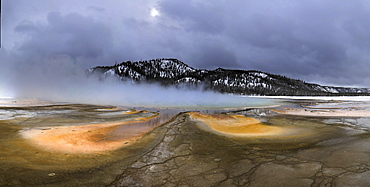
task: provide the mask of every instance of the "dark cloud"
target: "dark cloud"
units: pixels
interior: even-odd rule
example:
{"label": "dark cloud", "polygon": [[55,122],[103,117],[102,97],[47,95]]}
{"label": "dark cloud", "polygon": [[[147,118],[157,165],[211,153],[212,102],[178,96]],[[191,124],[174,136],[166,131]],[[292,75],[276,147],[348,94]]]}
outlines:
{"label": "dark cloud", "polygon": [[[161,0],[156,2],[147,0],[131,2],[116,1],[108,2],[79,1],[77,5],[74,1],[39,1],[22,4],[16,1],[5,2],[4,17],[5,31],[11,30],[10,36],[16,40],[14,52],[19,55],[19,59],[34,59],[34,61],[46,61],[51,58],[54,63],[58,61],[85,67],[112,64],[117,61],[135,60],[168,57],[177,58],[195,67],[212,69],[218,67],[244,69],[255,69],[321,83],[340,85],[361,85],[370,87],[370,77],[368,73],[370,57],[370,37],[368,33],[370,29],[369,2],[364,0],[354,1],[345,0],[341,1],[332,0],[318,1],[307,0],[297,1],[290,0],[276,1],[264,0],[258,1],[188,0]],[[151,8],[157,8],[160,16],[150,17]],[[45,11],[33,12],[29,7],[37,7],[44,7]]]}
{"label": "dark cloud", "polygon": [[89,6],[88,9],[91,10],[99,12],[102,12],[106,10],[107,9],[99,7],[93,6]]}
{"label": "dark cloud", "polygon": [[162,1],[159,5],[161,11],[167,16],[180,22],[185,29],[190,31],[194,31],[203,32],[214,34],[222,32],[224,28],[224,12],[222,4],[218,1],[192,1],[174,0],[170,0],[172,1],[166,0],[168,1]]}
{"label": "dark cloud", "polygon": [[83,57],[90,58],[96,58],[104,54],[104,52],[110,45],[112,40],[110,30],[102,23],[96,21],[91,17],[87,17],[77,13],[72,13],[64,15],[58,12],[50,12],[47,16],[47,23],[44,25],[40,24],[36,25],[29,21],[24,21],[14,28],[16,32],[20,32],[27,35],[30,38],[24,42],[19,48],[20,51],[30,54],[38,54],[43,56],[66,55],[70,56],[73,58]]}
{"label": "dark cloud", "polygon": [[240,68],[240,66],[237,61],[235,54],[226,47],[219,42],[210,42],[208,43],[202,43],[197,46],[197,49],[194,55],[192,55],[193,59],[192,63],[198,68],[210,69],[214,69],[219,67],[226,68]]}
{"label": "dark cloud", "polygon": [[[359,84],[369,84],[357,78],[353,73],[357,72],[364,76],[368,76],[367,72],[356,69],[362,62],[350,53],[351,50],[364,51],[363,55],[367,56],[365,52],[369,47],[370,37],[366,32],[369,28],[370,18],[368,11],[369,5],[364,1],[358,1],[354,2],[346,1],[339,2],[335,1],[260,1],[256,2],[248,1],[239,2],[233,1],[218,1],[210,5],[203,1],[174,1],[166,0],[161,2],[161,10],[170,18],[179,23],[184,24],[184,30],[193,31],[201,31],[204,37],[215,35],[230,41],[224,45],[217,48],[221,49],[227,46],[234,46],[225,50],[234,53],[238,62],[231,64],[235,66],[243,63],[245,68],[250,68],[293,76],[297,78],[306,77],[313,75],[318,75],[329,82],[334,80],[341,80],[343,84],[347,84],[354,80]],[[207,47],[202,50],[203,57],[197,59],[214,59],[212,60],[204,60],[202,65],[211,67],[219,64],[215,57],[219,56],[219,50],[211,50]],[[337,79],[340,73],[342,78]],[[343,77],[349,78],[347,82]],[[334,81],[336,85],[341,83]]]}

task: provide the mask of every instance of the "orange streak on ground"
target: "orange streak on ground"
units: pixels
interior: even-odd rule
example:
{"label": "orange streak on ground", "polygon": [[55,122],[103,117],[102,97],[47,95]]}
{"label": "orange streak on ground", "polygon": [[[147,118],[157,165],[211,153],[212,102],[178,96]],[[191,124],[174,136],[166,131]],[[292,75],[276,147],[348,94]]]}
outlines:
{"label": "orange streak on ground", "polygon": [[131,111],[126,111],[122,114],[136,114],[140,112],[141,112],[143,111],[130,110]]}
{"label": "orange streak on ground", "polygon": [[266,136],[282,134],[284,129],[281,127],[270,126],[262,124],[260,121],[254,118],[251,118],[240,115],[230,115],[216,114],[208,115],[200,113],[195,112],[191,112],[190,117],[201,122],[205,123],[208,127],[217,132],[230,135],[243,136]]}
{"label": "orange streak on ground", "polygon": [[[30,143],[48,151],[82,154],[88,154],[109,151],[118,149],[138,139],[153,128],[142,128],[140,133],[133,133],[127,132],[125,138],[120,137],[116,135],[116,136],[109,134],[112,132],[118,127],[124,125],[128,125],[131,123],[137,123],[137,121],[126,121],[128,122],[111,123],[95,124],[75,126],[44,127],[43,129],[30,129],[21,131],[21,135],[29,141]],[[151,116],[147,118],[139,118],[142,122],[154,117]]]}
{"label": "orange streak on ground", "polygon": [[[155,113],[154,115],[147,117],[139,117],[135,119],[138,121],[146,121],[153,118],[157,117],[159,114],[160,113]],[[141,111],[141,113],[147,113],[147,111]]]}
{"label": "orange streak on ground", "polygon": [[109,108],[95,109],[98,111],[111,111],[124,109],[120,107],[112,107],[110,108]]}

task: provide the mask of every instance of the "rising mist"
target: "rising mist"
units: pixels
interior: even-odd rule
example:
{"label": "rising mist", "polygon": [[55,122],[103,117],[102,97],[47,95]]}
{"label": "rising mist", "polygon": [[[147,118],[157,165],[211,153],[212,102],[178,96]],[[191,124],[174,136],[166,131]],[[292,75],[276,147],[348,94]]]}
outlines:
{"label": "rising mist", "polygon": [[[209,91],[197,90],[190,90],[185,88],[165,87],[154,84],[148,84],[144,83],[138,84],[134,84],[130,82],[123,82],[113,78],[107,79],[103,81],[93,76],[86,76],[87,67],[78,63],[73,59],[66,56],[30,58],[26,62],[24,56],[12,56],[12,58],[3,58],[8,60],[6,68],[1,70],[1,89],[0,96],[3,97],[7,96],[25,98],[31,98],[54,101],[95,104],[104,104],[124,106],[147,107],[174,107],[197,108],[234,107],[244,107],[269,104],[272,101],[222,94]],[[2,56],[9,57],[5,52]]]}

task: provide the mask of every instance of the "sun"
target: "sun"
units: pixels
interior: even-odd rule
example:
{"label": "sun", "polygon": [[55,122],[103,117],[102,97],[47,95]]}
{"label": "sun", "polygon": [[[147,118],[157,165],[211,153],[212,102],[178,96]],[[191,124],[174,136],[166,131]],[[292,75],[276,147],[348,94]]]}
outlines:
{"label": "sun", "polygon": [[150,11],[150,15],[153,17],[155,17],[159,15],[158,9],[157,11],[155,8],[152,8]]}

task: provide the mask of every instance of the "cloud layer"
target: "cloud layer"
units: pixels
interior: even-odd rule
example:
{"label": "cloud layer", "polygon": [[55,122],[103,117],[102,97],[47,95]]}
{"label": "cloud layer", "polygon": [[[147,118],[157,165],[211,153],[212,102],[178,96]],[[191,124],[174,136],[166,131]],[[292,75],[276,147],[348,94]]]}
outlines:
{"label": "cloud layer", "polygon": [[[177,0],[104,1],[83,0],[79,1],[65,0],[50,1],[46,0],[12,1],[8,0],[3,2],[2,27],[2,37],[3,47],[0,52],[2,70],[8,71],[1,71],[1,86],[11,89],[8,84],[26,87],[30,81],[36,84],[51,84],[53,80],[60,80],[67,76],[72,77],[87,68],[99,65],[110,65],[120,61],[170,57],[177,58],[197,68],[215,68],[219,67],[241,69],[255,69],[328,85],[337,85],[370,87],[369,77],[370,41],[370,18],[369,14],[370,4],[366,0],[352,1],[346,0],[342,1],[328,0],[323,1],[309,0],[295,1],[291,0],[231,1],[218,0],[214,1],[191,0],[187,1]],[[149,12],[154,8],[160,12],[158,16],[152,17]]]}

